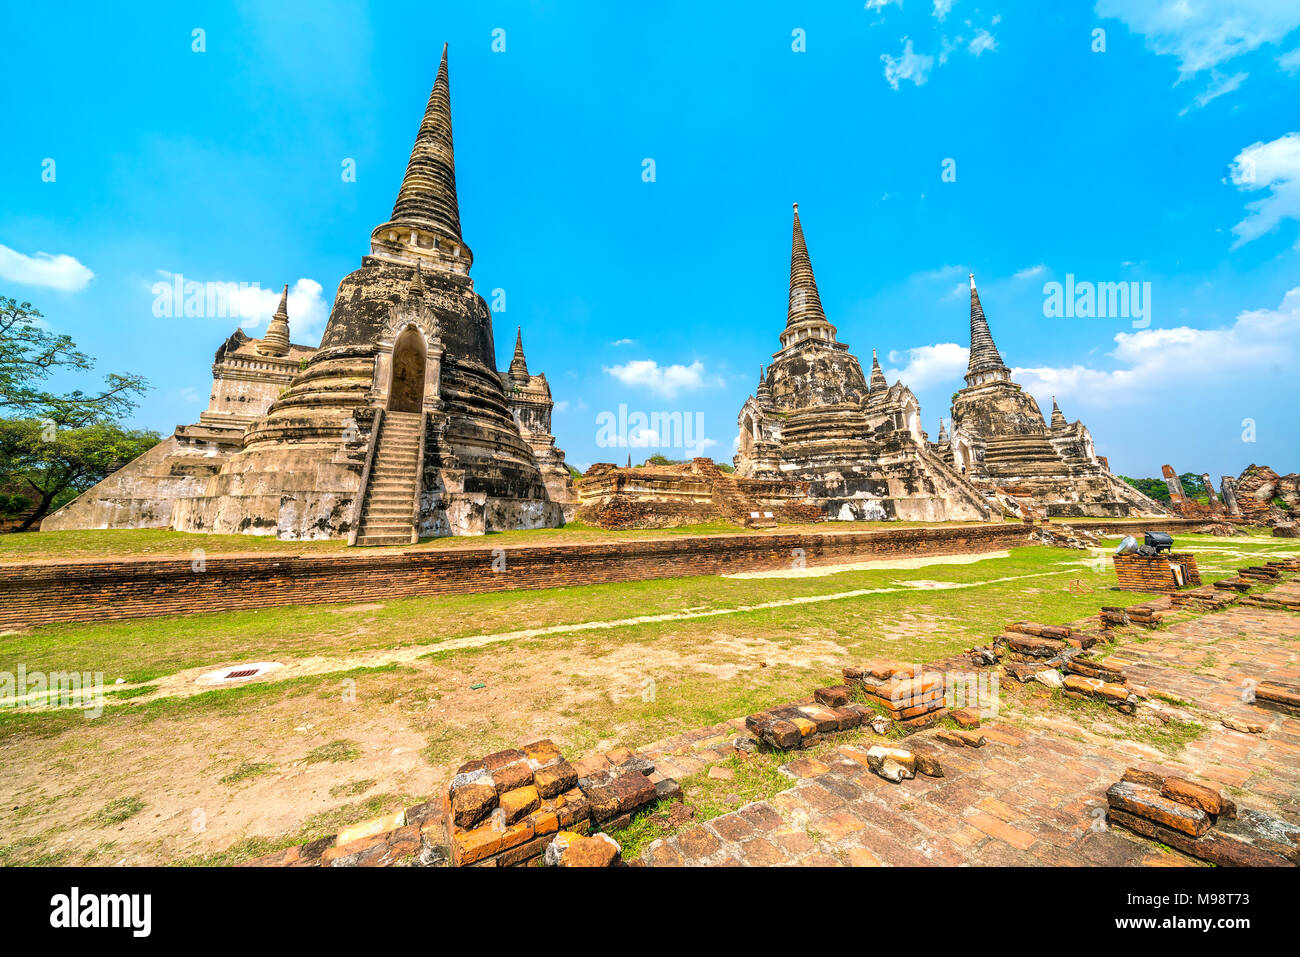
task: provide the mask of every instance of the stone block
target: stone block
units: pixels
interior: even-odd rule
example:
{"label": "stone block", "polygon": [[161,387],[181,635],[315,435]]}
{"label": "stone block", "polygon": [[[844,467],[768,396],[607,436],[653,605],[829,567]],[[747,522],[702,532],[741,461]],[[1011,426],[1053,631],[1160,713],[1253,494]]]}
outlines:
{"label": "stone block", "polygon": [[1108,788],[1107,797],[1109,806],[1129,814],[1140,816],[1166,827],[1194,837],[1199,837],[1207,832],[1213,822],[1203,810],[1187,806],[1162,796],[1159,791],[1122,780]]}
{"label": "stone block", "polygon": [[499,804],[505,816],[505,823],[509,826],[537,809],[540,804],[540,796],[535,786],[528,785],[504,793],[499,796]]}
{"label": "stone block", "polygon": [[839,685],[819,689],[813,693],[816,701],[829,708],[842,708],[850,702],[850,688],[846,685]]}
{"label": "stone block", "polygon": [[576,769],[567,761],[560,759],[533,771],[534,784],[542,798],[552,798],[577,786],[578,778]]}
{"label": "stone block", "polygon": [[452,800],[452,813],[455,824],[462,828],[471,828],[498,806],[498,793],[495,787],[479,783],[473,783],[459,789]]}

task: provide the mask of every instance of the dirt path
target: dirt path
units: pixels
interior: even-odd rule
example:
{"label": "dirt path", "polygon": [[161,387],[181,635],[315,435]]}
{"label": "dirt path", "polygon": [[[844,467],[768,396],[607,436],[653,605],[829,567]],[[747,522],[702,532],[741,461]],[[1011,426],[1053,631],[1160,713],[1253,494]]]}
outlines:
{"label": "dirt path", "polygon": [[849,571],[913,569],[935,565],[965,565],[987,560],[1011,557],[1009,551],[1002,550],[965,555],[959,555],[867,560],[856,562],[797,568],[764,570],[724,575],[720,577],[739,579],[793,578],[822,577]]}
{"label": "dirt path", "polygon": [[[1066,571],[1052,571],[963,582],[914,581],[897,583],[896,587],[860,589],[809,596],[801,596],[721,609],[705,609],[566,624],[468,636],[400,649],[375,651],[343,656],[314,656],[290,661],[251,681],[265,680],[275,681],[366,668],[410,664],[430,654],[478,648],[488,645],[542,637],[668,622],[714,618],[770,609],[843,600],[875,594],[885,594],[920,589],[967,589],[1018,580],[1061,575]],[[248,683],[240,680],[218,684],[199,680],[211,672],[239,665],[249,667],[245,662],[212,662],[138,685],[124,684],[118,688],[153,687],[153,691],[131,699],[139,703],[166,697],[184,698],[225,687]],[[961,560],[901,560],[896,564],[886,562],[868,563],[878,567],[918,568],[928,564],[967,564],[979,559],[973,556],[955,556]],[[1006,552],[984,554],[988,558],[1006,557]],[[28,698],[28,706],[41,708]]]}

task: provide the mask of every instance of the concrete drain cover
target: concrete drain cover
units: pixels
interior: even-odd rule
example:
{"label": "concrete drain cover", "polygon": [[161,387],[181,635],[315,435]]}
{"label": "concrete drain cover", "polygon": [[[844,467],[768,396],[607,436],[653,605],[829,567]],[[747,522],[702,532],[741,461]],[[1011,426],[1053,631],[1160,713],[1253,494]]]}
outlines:
{"label": "concrete drain cover", "polygon": [[197,683],[204,684],[218,684],[245,681],[260,677],[272,671],[285,667],[281,664],[274,662],[261,662],[237,665],[204,674],[197,679]]}

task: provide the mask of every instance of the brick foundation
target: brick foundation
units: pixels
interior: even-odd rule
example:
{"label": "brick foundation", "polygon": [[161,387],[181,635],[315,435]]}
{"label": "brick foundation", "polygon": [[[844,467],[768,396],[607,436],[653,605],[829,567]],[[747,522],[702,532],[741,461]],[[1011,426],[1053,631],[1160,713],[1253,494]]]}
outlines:
{"label": "brick foundation", "polygon": [[[973,553],[1028,545],[1028,528],[1019,522],[988,525],[936,526],[819,533],[709,535],[571,545],[425,549],[380,554],[208,556],[203,571],[194,571],[188,558],[74,561],[0,566],[0,627],[9,628],[45,623],[91,621],[289,605],[369,601],[405,597],[558,587],[789,567],[797,548],[810,566],[900,555]],[[1072,523],[1075,528],[1091,527],[1109,534],[1128,534],[1153,529],[1177,532],[1196,526],[1194,521],[1156,520],[1140,522]],[[504,551],[504,568],[494,572],[494,563]]]}
{"label": "brick foundation", "polygon": [[[1195,556],[1189,553],[1170,553],[1154,556],[1144,556],[1135,554],[1113,555],[1120,590],[1146,592],[1174,592],[1182,588],[1198,587],[1202,584]],[[1181,567],[1183,579],[1181,586],[1176,580],[1172,566]]]}

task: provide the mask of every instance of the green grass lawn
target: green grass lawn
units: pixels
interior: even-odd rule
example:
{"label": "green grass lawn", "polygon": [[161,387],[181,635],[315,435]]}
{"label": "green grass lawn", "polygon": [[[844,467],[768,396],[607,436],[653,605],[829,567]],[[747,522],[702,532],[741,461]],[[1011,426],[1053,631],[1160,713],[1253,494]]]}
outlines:
{"label": "green grass lawn", "polygon": [[[428,795],[450,766],[499,748],[548,735],[574,756],[622,743],[635,746],[792,700],[836,679],[843,664],[872,656],[926,662],[987,642],[1016,618],[1059,624],[1094,614],[1101,606],[1140,603],[1151,595],[1115,591],[1110,561],[1087,563],[1089,553],[1028,546],[968,564],[842,572],[821,577],[740,579],[697,577],[556,589],[395,600],[355,606],[307,606],[41,628],[0,637],[0,670],[91,670],[137,682],[163,682],[182,669],[249,661],[328,657],[330,672],[209,690],[187,697],[155,689],[110,698],[102,717],[89,722],[77,711],[0,714],[0,759],[8,770],[0,795],[0,864],[48,861],[110,863],[129,852],[133,861],[228,863],[291,843],[408,794]],[[1197,553],[1206,580],[1295,549],[1286,539],[1185,537],[1176,546]],[[560,632],[468,648],[445,647],[451,638],[560,625]],[[659,613],[720,610],[730,613],[575,631],[563,626]],[[356,653],[401,648],[423,651],[408,664],[353,668],[345,659]],[[146,809],[119,822],[108,840],[94,817],[112,801]],[[196,837],[187,829],[192,808],[207,807],[213,836]],[[275,824],[251,826],[277,798],[287,806]],[[361,786],[378,797],[344,804]],[[810,598],[822,600],[763,608],[759,604]],[[85,768],[94,768],[94,787],[86,788]]]}

